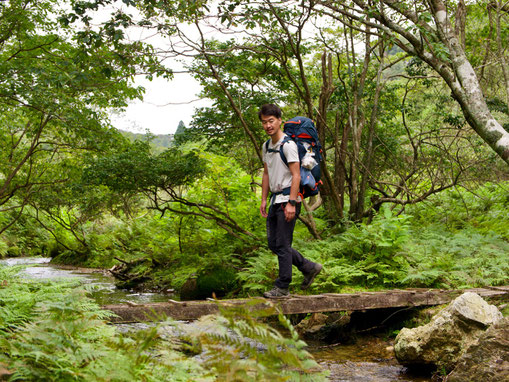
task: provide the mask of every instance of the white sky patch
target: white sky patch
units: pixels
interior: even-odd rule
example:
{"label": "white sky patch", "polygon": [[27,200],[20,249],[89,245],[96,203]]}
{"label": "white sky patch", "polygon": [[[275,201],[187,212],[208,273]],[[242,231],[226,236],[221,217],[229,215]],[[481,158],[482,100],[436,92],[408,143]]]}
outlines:
{"label": "white sky patch", "polygon": [[187,74],[175,74],[174,79],[170,80],[166,80],[161,78],[155,78],[151,81],[141,77],[137,78],[136,85],[142,85],[146,90],[144,100],[132,102],[127,108],[125,112],[119,115],[112,115],[112,122],[115,127],[119,129],[139,133],[143,133],[148,130],[154,134],[173,134],[176,130],[181,119],[187,127],[189,126],[196,107],[203,107],[211,105],[211,101],[206,99],[198,99],[198,94],[201,90],[201,86],[193,77]]}

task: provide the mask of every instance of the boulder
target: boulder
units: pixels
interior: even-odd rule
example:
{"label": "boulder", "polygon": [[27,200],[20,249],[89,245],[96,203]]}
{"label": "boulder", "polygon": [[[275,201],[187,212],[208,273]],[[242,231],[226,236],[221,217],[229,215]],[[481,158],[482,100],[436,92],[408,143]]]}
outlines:
{"label": "boulder", "polygon": [[180,300],[202,300],[214,297],[223,297],[237,287],[236,275],[234,270],[230,267],[226,266],[217,266],[203,270],[197,275],[192,275],[183,285],[180,290]]}
{"label": "boulder", "polygon": [[299,322],[295,327],[301,335],[305,338],[313,340],[317,340],[332,344],[332,343],[337,344],[338,342],[345,343],[351,342],[355,332],[349,327],[350,319],[350,315],[345,312],[333,312],[328,314],[319,313],[315,313]]}
{"label": "boulder", "polygon": [[396,338],[394,348],[396,357],[400,363],[409,366],[433,366],[450,372],[465,351],[469,347],[479,339],[489,326],[501,320],[503,316],[495,306],[490,305],[475,293],[467,292],[457,298],[446,308],[433,317],[428,324],[413,329],[403,328]]}
{"label": "boulder", "polygon": [[324,328],[328,320],[328,316],[322,313],[313,313],[311,316],[299,322],[299,323],[295,328],[304,336],[308,335],[312,335]]}
{"label": "boulder", "polygon": [[481,336],[477,342],[470,347],[468,349],[459,360],[456,366],[452,372],[446,379],[447,382],[464,382],[462,381],[481,382],[487,381],[494,382],[502,382],[509,381],[509,317],[506,317],[501,320],[492,326]]}

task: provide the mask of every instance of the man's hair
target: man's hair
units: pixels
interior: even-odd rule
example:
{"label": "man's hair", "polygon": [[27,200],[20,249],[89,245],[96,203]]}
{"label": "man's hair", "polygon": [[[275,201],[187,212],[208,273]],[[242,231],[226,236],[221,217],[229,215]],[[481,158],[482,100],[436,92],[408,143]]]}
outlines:
{"label": "man's hair", "polygon": [[259,118],[261,121],[262,116],[273,116],[277,118],[281,118],[282,116],[282,112],[280,108],[276,105],[272,104],[264,104],[260,109],[258,113]]}

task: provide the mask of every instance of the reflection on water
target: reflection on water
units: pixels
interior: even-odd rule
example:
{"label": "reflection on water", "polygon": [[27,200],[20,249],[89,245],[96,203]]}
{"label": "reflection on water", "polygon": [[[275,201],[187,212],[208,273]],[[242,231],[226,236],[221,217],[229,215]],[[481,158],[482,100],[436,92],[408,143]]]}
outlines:
{"label": "reflection on water", "polygon": [[50,262],[51,258],[42,258],[26,257],[22,257],[20,258],[14,258],[0,259],[0,264],[3,264],[8,266],[23,265],[42,264],[46,264]]}
{"label": "reflection on water", "polygon": [[8,266],[26,266],[20,273],[20,277],[28,279],[47,280],[78,279],[82,282],[90,287],[90,294],[100,305],[113,304],[118,304],[130,302],[140,304],[152,302],[160,302],[167,301],[170,296],[154,293],[134,293],[130,291],[117,289],[114,284],[114,279],[101,271],[93,272],[86,272],[75,270],[62,269],[57,265],[50,264],[51,258],[10,258],[0,260],[0,263]]}

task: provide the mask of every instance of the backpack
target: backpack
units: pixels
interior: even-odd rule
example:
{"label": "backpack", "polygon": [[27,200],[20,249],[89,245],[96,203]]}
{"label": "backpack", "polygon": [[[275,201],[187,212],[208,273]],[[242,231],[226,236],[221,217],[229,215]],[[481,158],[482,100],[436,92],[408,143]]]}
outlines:
{"label": "backpack", "polygon": [[[286,135],[278,150],[269,149],[270,138],[265,144],[265,148],[267,152],[279,152],[282,160],[288,167],[288,163],[283,151],[284,144],[291,140],[295,142],[297,146],[300,164],[300,168],[301,180],[299,193],[303,199],[318,194],[321,181],[321,176],[320,163],[322,159],[322,147],[319,141],[316,128],[312,120],[306,117],[297,116],[285,122],[283,131]],[[289,187],[276,194],[290,195],[290,189]]]}

